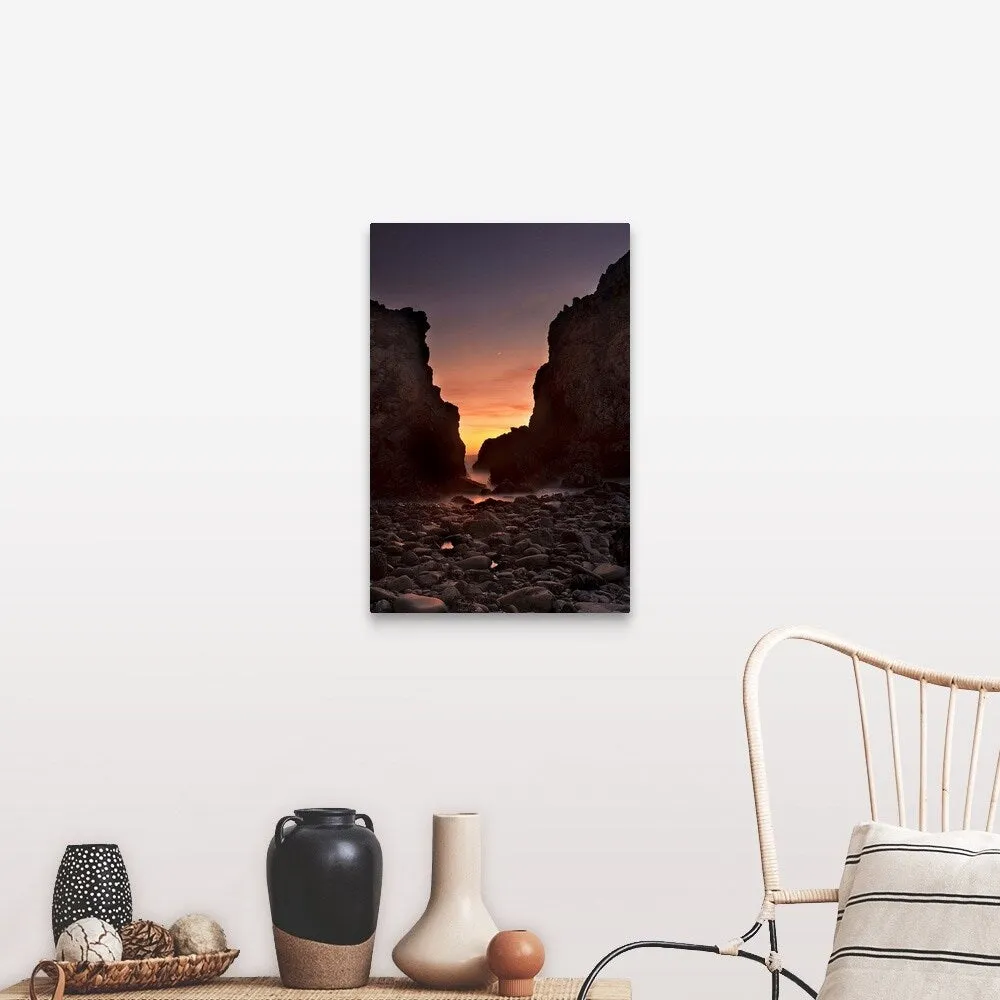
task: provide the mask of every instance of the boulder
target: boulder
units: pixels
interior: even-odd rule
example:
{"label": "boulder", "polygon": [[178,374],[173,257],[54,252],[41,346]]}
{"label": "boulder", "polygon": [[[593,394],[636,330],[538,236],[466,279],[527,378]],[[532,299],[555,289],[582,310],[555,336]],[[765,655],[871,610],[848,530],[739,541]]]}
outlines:
{"label": "boulder", "polygon": [[626,523],[615,528],[611,535],[609,546],[610,555],[617,563],[628,566],[630,560],[630,526]]}
{"label": "boulder", "polygon": [[622,580],[627,576],[628,570],[624,567],[608,563],[603,563],[594,567],[593,573],[606,582],[616,582]]}
{"label": "boulder", "polygon": [[376,581],[382,579],[389,573],[389,566],[388,561],[384,553],[379,548],[372,548],[370,551],[370,581]]}
{"label": "boulder", "polygon": [[394,613],[439,613],[446,612],[447,608],[444,601],[438,598],[411,593],[404,593],[394,599],[393,606]]}
{"label": "boulder", "polygon": [[491,566],[492,561],[488,555],[473,555],[458,560],[456,565],[463,570],[489,570]]}
{"label": "boulder", "polygon": [[554,595],[544,587],[530,586],[503,595],[498,598],[498,603],[503,611],[514,610],[520,612],[550,612],[553,605]]}
{"label": "boulder", "polygon": [[464,531],[474,538],[483,538],[502,530],[504,526],[502,521],[494,515],[488,512],[482,512],[465,524]]}
{"label": "boulder", "polygon": [[546,567],[549,562],[549,556],[545,554],[529,554],[516,559],[515,566],[522,568],[536,569]]}

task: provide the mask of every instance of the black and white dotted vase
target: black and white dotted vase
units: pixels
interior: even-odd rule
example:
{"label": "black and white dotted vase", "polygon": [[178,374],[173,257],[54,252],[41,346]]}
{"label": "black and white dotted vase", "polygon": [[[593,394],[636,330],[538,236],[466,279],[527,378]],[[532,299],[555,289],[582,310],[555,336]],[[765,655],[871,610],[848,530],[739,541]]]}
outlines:
{"label": "black and white dotted vase", "polygon": [[57,873],[52,902],[52,929],[55,942],[67,925],[86,917],[97,917],[111,924],[118,929],[132,921],[132,899],[128,875],[118,846],[113,844],[81,844],[67,846]]}

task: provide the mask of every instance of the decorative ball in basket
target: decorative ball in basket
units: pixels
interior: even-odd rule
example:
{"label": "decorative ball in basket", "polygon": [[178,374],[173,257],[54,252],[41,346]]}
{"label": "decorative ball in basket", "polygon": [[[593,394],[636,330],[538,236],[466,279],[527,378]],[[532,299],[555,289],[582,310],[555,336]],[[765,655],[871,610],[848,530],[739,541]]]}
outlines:
{"label": "decorative ball in basket", "polygon": [[149,920],[139,920],[122,927],[120,933],[123,944],[123,958],[127,960],[147,959],[173,956],[175,952],[175,944],[172,934],[168,929]]}
{"label": "decorative ball in basket", "polygon": [[56,944],[56,957],[57,961],[97,963],[110,963],[122,961],[123,953],[123,941],[115,927],[98,917],[86,917],[72,923],[61,932]]}

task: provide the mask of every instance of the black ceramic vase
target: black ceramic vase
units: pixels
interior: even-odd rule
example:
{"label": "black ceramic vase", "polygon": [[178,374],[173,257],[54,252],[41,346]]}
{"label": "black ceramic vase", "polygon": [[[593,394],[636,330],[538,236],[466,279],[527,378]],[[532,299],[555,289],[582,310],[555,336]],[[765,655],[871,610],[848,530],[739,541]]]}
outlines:
{"label": "black ceramic vase", "polygon": [[57,873],[52,902],[52,924],[53,938],[57,941],[60,934],[69,924],[86,917],[97,917],[111,924],[118,929],[132,921],[132,899],[128,875],[118,846],[113,844],[81,844],[67,846]]}
{"label": "black ceramic vase", "polygon": [[304,989],[346,989],[365,985],[369,978],[380,899],[382,875],[382,853],[370,817],[350,809],[336,808],[295,809],[295,814],[279,820],[267,853],[267,881],[277,958],[283,986]]}

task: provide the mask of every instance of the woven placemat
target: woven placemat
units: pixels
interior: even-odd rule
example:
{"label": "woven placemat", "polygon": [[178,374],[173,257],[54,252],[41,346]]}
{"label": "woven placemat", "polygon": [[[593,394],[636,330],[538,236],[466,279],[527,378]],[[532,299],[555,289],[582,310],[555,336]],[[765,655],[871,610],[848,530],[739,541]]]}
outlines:
{"label": "woven placemat", "polygon": [[[174,987],[161,991],[139,990],[87,995],[91,998],[107,995],[118,1000],[242,1000],[482,1000],[496,997],[496,989],[473,991],[447,991],[422,989],[408,980],[400,978],[373,978],[365,987],[337,991],[297,990],[283,988],[278,979],[267,977],[246,978],[225,976],[207,983]],[[538,978],[535,983],[534,1000],[575,1000],[583,979],[557,978]],[[599,979],[589,993],[590,1000],[631,1000],[631,986],[628,980]],[[28,981],[24,980],[2,991],[0,1000],[23,1000],[28,997]],[[36,984],[42,989],[44,979]]]}

